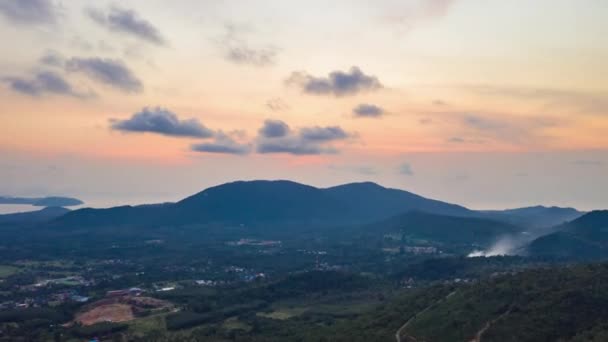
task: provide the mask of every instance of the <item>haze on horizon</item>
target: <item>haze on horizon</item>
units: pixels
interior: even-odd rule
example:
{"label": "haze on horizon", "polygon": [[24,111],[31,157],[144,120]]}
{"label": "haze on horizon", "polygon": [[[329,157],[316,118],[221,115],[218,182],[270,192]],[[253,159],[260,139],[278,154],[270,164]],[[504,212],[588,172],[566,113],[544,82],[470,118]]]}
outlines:
{"label": "haze on horizon", "polygon": [[0,0],[0,38],[7,43],[0,60],[0,195],[19,196],[71,195],[97,206],[175,201],[213,185],[236,180],[286,179],[321,187],[367,180],[476,209],[519,207],[539,204],[569,206],[584,210],[604,208],[608,202],[608,87],[608,2],[601,0],[454,0],[312,1],[297,5],[281,0],[245,1],[176,1],[148,0],[79,2],[63,0]]}

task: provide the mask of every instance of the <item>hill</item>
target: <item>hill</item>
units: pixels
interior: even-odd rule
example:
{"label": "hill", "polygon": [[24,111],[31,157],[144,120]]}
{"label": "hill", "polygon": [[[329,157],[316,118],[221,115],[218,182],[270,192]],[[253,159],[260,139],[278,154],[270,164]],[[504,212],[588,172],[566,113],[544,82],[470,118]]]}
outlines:
{"label": "hill", "polygon": [[85,204],[80,200],[75,198],[54,196],[50,197],[33,198],[15,197],[0,196],[0,204],[28,204],[33,206],[44,207],[60,207],[75,206]]}
{"label": "hill", "polygon": [[529,228],[544,228],[553,227],[575,219],[585,214],[573,208],[552,207],[538,206],[534,206],[532,207],[528,207],[503,210],[498,210],[480,211],[480,214],[484,217],[496,220],[507,222]]}
{"label": "hill", "polygon": [[417,340],[440,341],[599,341],[606,337],[608,314],[608,265],[593,265],[567,268],[544,269],[526,271],[513,276],[503,276],[488,280],[472,286],[460,288],[425,311],[416,315],[402,333],[403,337],[412,336]]}
{"label": "hill", "polygon": [[104,209],[85,209],[77,210],[57,220],[58,225],[98,226],[111,225],[179,225],[203,223],[226,223],[252,225],[266,223],[291,223],[324,225],[369,222],[388,217],[410,210],[420,210],[435,213],[468,216],[475,215],[472,211],[460,206],[425,198],[402,190],[390,189],[371,183],[356,183],[323,189],[288,181],[240,181],[212,187],[178,202],[154,206],[127,206]]}
{"label": "hill", "polygon": [[509,224],[482,218],[468,217],[461,217],[441,215],[417,211],[412,211],[372,224],[366,228],[371,231],[389,233],[400,233],[402,241],[423,241],[430,243],[449,245],[461,245],[465,246],[476,245],[486,247],[496,242],[500,236],[516,234],[520,232],[522,228]]}
{"label": "hill", "polygon": [[584,259],[589,258],[603,258],[608,257],[608,211],[594,211],[584,215],[577,219],[562,225],[555,228],[556,232],[542,236],[532,241],[527,247],[527,251],[530,255],[537,256],[554,256],[559,257]]}
{"label": "hill", "polygon": [[47,207],[40,210],[29,212],[6,214],[0,215],[0,224],[33,223],[40,223],[49,221],[59,217],[71,211],[70,210],[62,207]]}

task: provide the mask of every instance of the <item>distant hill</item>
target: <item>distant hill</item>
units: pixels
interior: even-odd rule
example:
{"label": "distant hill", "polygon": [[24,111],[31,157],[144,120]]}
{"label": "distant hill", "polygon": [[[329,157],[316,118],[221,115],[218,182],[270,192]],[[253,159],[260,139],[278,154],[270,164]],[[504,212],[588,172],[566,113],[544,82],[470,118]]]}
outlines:
{"label": "distant hill", "polygon": [[28,212],[6,214],[0,215],[0,224],[13,223],[36,223],[47,222],[54,219],[59,217],[71,211],[65,208],[59,207],[47,207],[40,210]]}
{"label": "distant hill", "polygon": [[585,214],[573,208],[534,206],[532,207],[528,207],[503,210],[496,210],[480,211],[481,216],[496,220],[507,222],[529,228],[546,228],[555,226],[575,219]]}
{"label": "distant hill", "polygon": [[382,219],[400,214],[406,211],[420,211],[444,215],[463,216],[476,216],[475,212],[461,206],[426,198],[403,190],[386,188],[371,182],[366,182],[362,183],[352,183],[328,188],[323,191],[347,206],[356,214],[361,213],[365,218],[374,219]]}
{"label": "distant hill", "polygon": [[527,247],[527,251],[530,255],[539,256],[551,256],[573,258],[603,258],[608,257],[608,211],[594,211],[584,215],[577,219],[559,226],[555,228],[556,232],[542,236],[532,241]]}
{"label": "distant hill", "polygon": [[75,198],[54,196],[52,197],[27,198],[23,197],[14,197],[0,196],[0,204],[26,204],[34,206],[45,207],[62,207],[75,206],[85,204],[80,200]]}
{"label": "distant hill", "polygon": [[472,245],[487,246],[496,242],[498,238],[504,235],[510,235],[519,233],[522,229],[513,225],[483,218],[450,216],[433,214],[417,211],[412,211],[369,225],[367,229],[376,231],[387,232],[394,232],[402,234],[403,239],[410,240],[419,240],[450,245]]}
{"label": "distant hill", "polygon": [[463,207],[422,197],[402,190],[390,189],[371,183],[357,183],[322,189],[289,181],[239,181],[210,188],[173,204],[167,204],[156,206],[127,206],[104,209],[85,209],[77,210],[57,220],[57,224],[86,226],[121,225],[137,224],[144,225],[176,225],[200,223],[215,223],[254,224],[269,222],[332,224],[371,222],[411,210],[418,210],[441,214],[471,216],[475,213]]}

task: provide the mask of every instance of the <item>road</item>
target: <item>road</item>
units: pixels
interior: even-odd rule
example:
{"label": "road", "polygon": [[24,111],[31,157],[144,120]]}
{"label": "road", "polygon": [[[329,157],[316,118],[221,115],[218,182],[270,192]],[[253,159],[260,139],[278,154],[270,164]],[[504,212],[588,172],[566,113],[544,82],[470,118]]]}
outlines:
{"label": "road", "polygon": [[395,334],[396,341],[399,342],[407,342],[405,341],[413,342],[417,341],[415,337],[407,335],[407,340],[402,340],[401,336],[403,332],[410,324],[414,319],[423,314],[429,310],[433,307],[441,303],[449,298],[455,294],[457,290],[453,291],[443,298],[432,304],[427,307],[414,315],[406,322],[399,328]]}

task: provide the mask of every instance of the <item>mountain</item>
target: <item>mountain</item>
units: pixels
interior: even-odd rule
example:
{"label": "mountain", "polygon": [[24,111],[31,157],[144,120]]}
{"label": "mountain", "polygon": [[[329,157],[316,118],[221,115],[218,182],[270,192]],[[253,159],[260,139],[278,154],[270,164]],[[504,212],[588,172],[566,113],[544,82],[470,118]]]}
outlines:
{"label": "mountain", "polygon": [[503,210],[496,210],[480,211],[481,216],[492,219],[507,222],[529,228],[546,228],[556,226],[575,219],[585,214],[573,208],[534,206],[532,207],[528,207]]}
{"label": "mountain", "polygon": [[398,233],[402,235],[402,240],[409,241],[422,241],[439,244],[452,245],[476,245],[486,247],[496,242],[499,237],[506,235],[512,235],[521,232],[521,228],[505,223],[482,218],[468,217],[461,217],[440,215],[417,211],[411,211],[368,226],[368,230],[377,232],[394,233]]}
{"label": "mountain", "polygon": [[361,213],[365,218],[381,219],[400,214],[406,211],[421,211],[445,215],[462,216],[474,216],[476,213],[462,206],[430,199],[402,190],[386,188],[371,182],[366,182],[362,183],[352,183],[328,188],[323,190],[328,194],[346,205],[355,213]]}
{"label": "mountain", "polygon": [[40,210],[29,212],[16,213],[6,214],[0,215],[0,224],[15,223],[37,223],[46,222],[52,220],[61,216],[71,211],[65,208],[59,207],[47,207]]}
{"label": "mountain", "polygon": [[411,210],[420,210],[434,213],[472,216],[474,212],[460,206],[429,199],[401,190],[385,188],[373,183],[356,183],[323,189],[288,181],[239,181],[212,187],[178,202],[154,206],[127,206],[104,209],[83,209],[74,211],[55,221],[60,225],[96,226],[111,225],[178,225],[202,223],[260,224],[270,222],[274,223],[335,224],[371,222]]}
{"label": "mountain", "polygon": [[33,206],[46,207],[60,207],[75,206],[85,204],[80,200],[75,198],[54,196],[54,197],[29,198],[19,197],[14,197],[0,196],[0,204],[28,204]]}
{"label": "mountain", "polygon": [[532,241],[527,247],[527,251],[530,255],[539,256],[549,256],[573,258],[603,258],[608,257],[608,210],[602,211],[594,211],[584,215],[572,221],[555,228],[556,232],[542,236]]}

